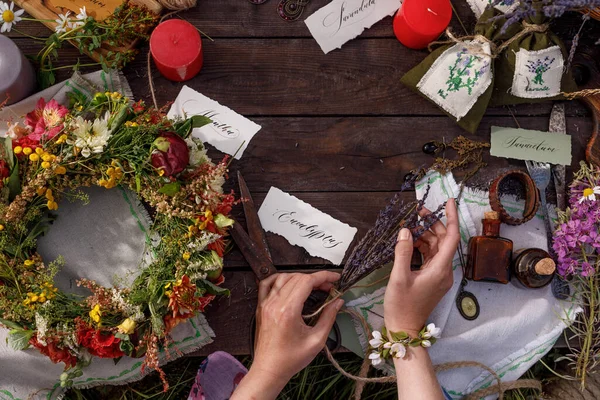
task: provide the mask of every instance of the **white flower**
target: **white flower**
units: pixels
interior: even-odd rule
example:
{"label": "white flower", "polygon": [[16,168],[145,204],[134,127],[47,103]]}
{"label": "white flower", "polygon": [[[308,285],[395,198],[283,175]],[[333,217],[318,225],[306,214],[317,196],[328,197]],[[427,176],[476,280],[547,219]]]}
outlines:
{"label": "white flower", "polygon": [[13,25],[21,21],[20,16],[24,13],[24,9],[14,11],[14,4],[12,1],[10,4],[2,2],[0,2],[0,22],[3,24],[0,28],[0,33],[9,32],[11,31]]}
{"label": "white flower", "polygon": [[371,360],[371,364],[374,366],[378,365],[383,362],[383,359],[381,358],[381,354],[377,352],[371,352],[373,353],[369,354],[369,359]]}
{"label": "white flower", "polygon": [[37,341],[44,346],[47,345],[46,341],[46,337],[48,326],[48,320],[41,315],[40,313],[36,313],[35,316],[35,320],[37,331]]}
{"label": "white flower", "polygon": [[431,342],[428,340],[424,340],[421,342],[421,346],[425,348],[427,348],[431,347]]}
{"label": "white flower", "polygon": [[187,145],[190,152],[189,155],[189,165],[192,167],[196,167],[204,163],[211,162],[207,155],[207,151],[204,146],[201,140],[194,138],[190,136],[185,141]]}
{"label": "white flower", "polygon": [[382,334],[378,331],[374,330],[372,333],[373,339],[370,340],[369,343],[372,348],[377,348],[383,344],[384,343],[383,341]]}
{"label": "white flower", "polygon": [[393,347],[393,344],[390,342],[386,342],[383,346],[384,349],[389,349]]}
{"label": "white flower", "polygon": [[579,204],[581,204],[586,200],[592,201],[596,201],[596,195],[600,195],[600,186],[596,186],[592,188],[587,188],[583,190],[583,194],[581,198],[579,200]]}
{"label": "white flower", "polygon": [[68,10],[66,14],[59,14],[57,19],[54,21],[58,24],[55,28],[55,32],[59,34],[61,33],[65,33],[72,28],[72,24],[70,20],[68,18],[70,14],[70,10],[69,12]]}
{"label": "white flower", "polygon": [[391,347],[390,353],[391,353],[393,357],[398,358],[404,358],[406,354],[406,348],[402,343],[396,342]]}
{"label": "white flower", "polygon": [[441,337],[441,329],[437,327],[436,327],[434,323],[431,323],[427,325],[426,330],[423,334],[422,337],[425,339],[429,339],[433,337],[437,339]]}
{"label": "white flower", "polygon": [[108,119],[109,115],[107,112],[103,118],[94,120],[93,123],[89,121],[85,120],[81,117],[77,117],[74,122],[74,128],[73,133],[77,140],[68,140],[67,143],[71,144],[80,149],[83,156],[87,158],[93,153],[95,154],[102,153],[111,135],[111,132],[108,128]]}

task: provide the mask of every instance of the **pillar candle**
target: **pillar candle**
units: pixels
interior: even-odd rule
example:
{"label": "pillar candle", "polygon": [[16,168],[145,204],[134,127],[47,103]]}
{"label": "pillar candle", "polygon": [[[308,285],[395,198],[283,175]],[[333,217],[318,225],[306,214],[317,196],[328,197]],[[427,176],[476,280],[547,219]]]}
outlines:
{"label": "pillar candle", "polygon": [[407,47],[414,49],[421,49],[427,47],[429,43],[437,39],[447,27],[452,17],[452,8],[449,0],[405,0],[395,17],[393,23],[394,32],[398,40]]}
{"label": "pillar candle", "polygon": [[36,86],[36,80],[35,73],[32,66],[13,41],[4,35],[0,35],[0,104],[6,102],[7,105],[15,103],[27,97],[32,94]]}
{"label": "pillar candle", "polygon": [[174,81],[186,81],[197,75],[203,65],[202,44],[200,34],[194,26],[186,21],[178,19],[172,19],[159,24],[155,29],[151,35],[150,42],[150,51],[154,61],[160,73],[168,79]]}

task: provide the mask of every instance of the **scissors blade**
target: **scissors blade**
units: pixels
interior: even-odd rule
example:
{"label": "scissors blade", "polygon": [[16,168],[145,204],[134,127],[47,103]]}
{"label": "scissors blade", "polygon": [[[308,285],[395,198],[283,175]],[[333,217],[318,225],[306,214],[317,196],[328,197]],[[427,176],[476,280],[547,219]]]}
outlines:
{"label": "scissors blade", "polygon": [[[566,208],[566,168],[562,165],[554,165],[552,168],[554,182],[555,184],[557,199],[557,206],[559,209],[564,211]],[[549,129],[550,132],[566,134],[566,120],[564,103],[555,103],[551,111]]]}
{"label": "scissors blade", "polygon": [[232,227],[230,233],[244,257],[249,264],[255,274],[260,281],[277,272],[269,258],[267,258],[263,250],[257,246],[256,242],[254,242],[244,230],[242,226],[236,221]]}
{"label": "scissors blade", "polygon": [[237,174],[241,196],[244,202],[242,202],[247,225],[248,235],[255,244],[262,247],[263,252],[267,257],[272,264],[272,258],[268,247],[268,243],[254,204],[252,197],[245,181],[241,173],[238,170]]}

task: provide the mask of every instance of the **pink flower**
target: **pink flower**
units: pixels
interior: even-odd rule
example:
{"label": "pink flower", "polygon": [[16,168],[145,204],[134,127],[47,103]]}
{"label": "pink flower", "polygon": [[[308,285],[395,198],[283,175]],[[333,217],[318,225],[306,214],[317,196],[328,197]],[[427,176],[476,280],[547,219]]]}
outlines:
{"label": "pink flower", "polygon": [[46,139],[50,139],[57,135],[64,128],[64,118],[68,113],[68,109],[60,104],[55,100],[50,100],[47,104],[43,98],[40,98],[36,106],[36,109],[26,115],[26,124],[34,131],[28,136],[33,140],[40,141],[44,135]]}

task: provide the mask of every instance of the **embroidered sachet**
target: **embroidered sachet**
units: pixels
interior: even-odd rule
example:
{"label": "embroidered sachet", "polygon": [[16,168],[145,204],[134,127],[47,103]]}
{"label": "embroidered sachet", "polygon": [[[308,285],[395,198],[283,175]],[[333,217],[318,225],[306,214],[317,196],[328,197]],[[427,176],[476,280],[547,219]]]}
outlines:
{"label": "embroidered sachet", "polygon": [[517,104],[559,99],[563,98],[561,92],[576,92],[577,88],[569,70],[565,68],[567,57],[567,52],[562,40],[549,30],[549,20],[542,11],[543,0],[534,0],[533,5],[534,13],[521,23],[522,29],[520,33],[506,41],[507,45],[500,45],[500,54],[496,57],[495,66],[495,85],[490,106]]}

